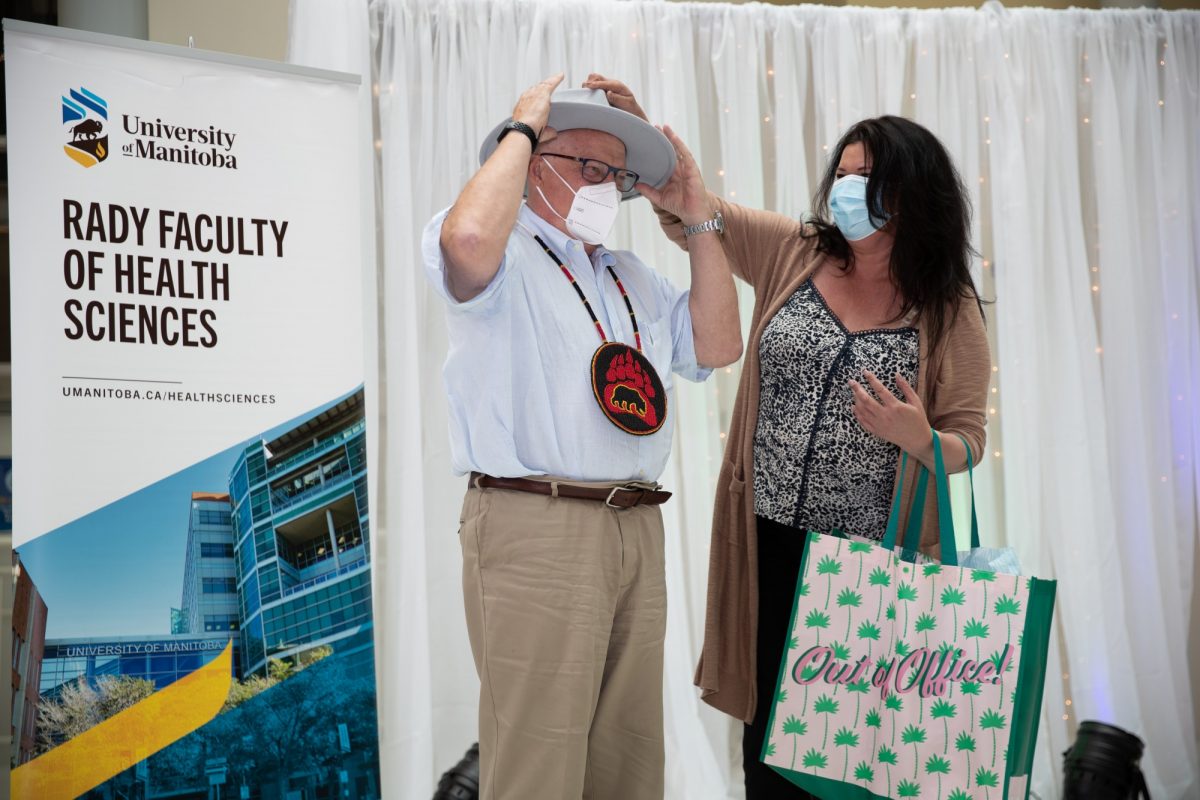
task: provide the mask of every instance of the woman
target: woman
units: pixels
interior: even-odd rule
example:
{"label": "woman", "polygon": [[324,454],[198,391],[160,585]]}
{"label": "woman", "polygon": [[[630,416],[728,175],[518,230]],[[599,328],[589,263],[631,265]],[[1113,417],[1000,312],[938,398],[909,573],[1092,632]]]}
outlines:
{"label": "woman", "polygon": [[[901,491],[904,531],[917,470],[898,486],[901,451],[932,468],[931,427],[937,432],[951,472],[966,469],[965,437],[977,461],[983,451],[986,395],[990,374],[990,359],[979,298],[970,276],[970,208],[966,192],[944,147],[929,131],[907,119],[887,116],[856,123],[840,140],[814,199],[815,217],[805,225],[778,214],[742,208],[709,194],[711,207],[723,220],[722,244],[735,275],[754,286],[756,299],[747,351],[717,490],[705,641],[696,680],[708,703],[745,721],[743,753],[748,799],[808,796],[760,762],[807,531],[846,531],[873,539],[882,539],[894,491]],[[929,496],[921,529],[919,549],[935,555],[938,547],[936,500]],[[676,218],[659,211],[663,229],[684,248],[688,243]]]}

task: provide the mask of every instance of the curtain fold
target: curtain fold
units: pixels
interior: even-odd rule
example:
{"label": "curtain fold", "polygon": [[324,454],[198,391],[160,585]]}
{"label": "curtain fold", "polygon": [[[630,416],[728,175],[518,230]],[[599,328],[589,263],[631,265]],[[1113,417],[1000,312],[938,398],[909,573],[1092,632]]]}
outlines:
{"label": "curtain fold", "polygon": [[[1194,583],[1200,468],[1200,140],[1200,13],[1135,10],[950,9],[918,10],[566,0],[292,0],[289,58],[294,62],[361,73],[374,106],[378,257],[369,319],[376,336],[368,371],[376,439],[372,467],[376,611],[385,796],[423,798],[476,737],[477,682],[463,622],[456,516],[466,482],[450,473],[441,367],[446,345],[442,306],[420,276],[418,236],[427,219],[450,203],[477,168],[482,135],[509,113],[521,90],[558,70],[576,87],[593,70],[628,82],[653,121],[671,123],[699,158],[708,187],[733,201],[801,217],[840,134],[858,118],[902,113],[929,127],[949,148],[974,204],[975,277],[985,296],[996,370],[989,397],[989,443],[976,483],[985,543],[1013,545],[1030,573],[1060,580],[1033,789],[1044,800],[1061,794],[1061,758],[1082,718],[1106,721],[1134,731],[1148,743],[1143,763],[1154,797],[1183,798],[1200,794],[1195,686],[1200,668],[1188,661],[1189,634],[1199,613]],[[702,641],[712,497],[738,373],[735,365],[701,386],[679,382],[675,447],[662,482],[677,494],[666,507],[669,608],[665,687],[668,798],[741,797],[740,725],[700,703],[690,681]],[[611,244],[632,249],[678,284],[688,283],[687,259],[663,238],[646,202],[626,203]],[[740,286],[743,319],[748,320],[754,295]]]}

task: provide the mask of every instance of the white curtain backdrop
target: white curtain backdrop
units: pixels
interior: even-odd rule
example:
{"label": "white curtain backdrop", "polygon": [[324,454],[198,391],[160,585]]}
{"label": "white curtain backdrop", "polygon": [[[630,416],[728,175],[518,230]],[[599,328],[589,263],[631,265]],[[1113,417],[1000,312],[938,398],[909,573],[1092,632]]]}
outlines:
{"label": "white curtain backdrop", "polygon": [[[563,0],[292,0],[290,58],[298,63],[362,73],[374,102],[379,259],[374,302],[367,312],[378,333],[370,364],[374,450],[377,639],[385,796],[428,798],[437,779],[475,739],[477,684],[463,621],[456,516],[466,482],[450,475],[441,369],[445,348],[443,308],[420,275],[419,236],[425,221],[452,200],[476,169],[482,135],[508,114],[523,88],[562,69],[573,86],[594,70],[628,82],[653,120],[672,124],[696,153],[710,188],[739,203],[801,216],[839,133],[856,120],[885,113],[906,115],[931,128],[949,146],[975,203],[977,279],[986,296],[996,369],[989,412],[989,452],[977,479],[985,543],[1011,544],[1034,575],[1060,580],[1033,787],[1040,799],[1060,796],[1062,759],[1080,720],[1096,718],[1134,731],[1148,743],[1143,763],[1155,799],[1198,797],[1196,657],[1200,620],[1196,591],[1200,438],[1200,16],[1197,12],[968,9],[914,10]],[[665,675],[669,798],[740,797],[740,726],[699,702],[690,681],[701,643],[712,494],[738,370],[735,366],[701,386],[681,386],[674,455],[662,480],[677,495],[666,507],[670,612]],[[660,234],[647,203],[627,203],[614,238],[681,284],[688,281],[687,261]],[[752,296],[743,285],[743,315],[748,320]]]}

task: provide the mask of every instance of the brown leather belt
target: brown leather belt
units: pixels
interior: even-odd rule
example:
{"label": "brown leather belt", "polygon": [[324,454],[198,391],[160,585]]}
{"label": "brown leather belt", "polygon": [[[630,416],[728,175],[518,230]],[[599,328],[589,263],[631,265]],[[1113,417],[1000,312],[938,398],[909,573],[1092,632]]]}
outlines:
{"label": "brown leather belt", "polygon": [[522,478],[498,478],[472,471],[470,477],[470,485],[480,488],[502,489],[575,499],[582,499],[603,502],[610,507],[621,508],[629,508],[640,505],[655,505],[665,503],[671,496],[671,492],[647,489],[635,486],[595,487],[584,487],[560,482],[555,484],[548,481],[541,481]]}

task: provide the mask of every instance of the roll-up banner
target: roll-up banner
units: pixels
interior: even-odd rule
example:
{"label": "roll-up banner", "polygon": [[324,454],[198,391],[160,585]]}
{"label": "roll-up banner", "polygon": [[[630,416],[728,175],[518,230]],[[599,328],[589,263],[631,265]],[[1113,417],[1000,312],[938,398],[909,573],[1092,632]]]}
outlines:
{"label": "roll-up banner", "polygon": [[359,77],[6,20],[5,29],[12,307],[14,622],[14,727],[11,786],[14,798],[377,798],[379,789],[363,355],[363,275],[372,210],[363,171],[371,150]]}

